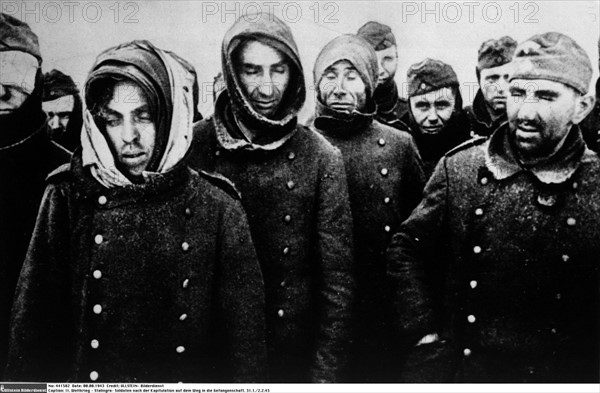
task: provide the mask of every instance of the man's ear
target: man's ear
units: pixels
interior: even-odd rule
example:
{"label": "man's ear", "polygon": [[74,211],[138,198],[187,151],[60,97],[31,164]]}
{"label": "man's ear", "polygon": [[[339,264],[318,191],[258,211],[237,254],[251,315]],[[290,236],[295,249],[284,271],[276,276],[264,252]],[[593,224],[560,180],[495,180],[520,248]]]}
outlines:
{"label": "man's ear", "polygon": [[582,96],[578,97],[575,110],[573,117],[573,124],[578,124],[585,119],[592,110],[595,104],[595,97],[590,95],[585,95],[587,96]]}

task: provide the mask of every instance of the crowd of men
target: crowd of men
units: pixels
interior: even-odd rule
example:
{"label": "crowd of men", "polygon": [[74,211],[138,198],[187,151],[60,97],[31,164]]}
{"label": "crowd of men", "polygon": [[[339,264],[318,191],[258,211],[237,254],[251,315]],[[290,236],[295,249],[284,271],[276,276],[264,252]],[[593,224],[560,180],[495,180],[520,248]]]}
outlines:
{"label": "crowd of men", "polygon": [[399,49],[390,27],[369,21],[354,34],[342,34],[324,46],[312,67],[317,96],[315,113],[306,125],[297,122],[307,91],[303,65],[291,28],[266,12],[249,21],[242,17],[227,31],[222,44],[222,73],[216,79],[214,114],[204,119],[198,111],[197,71],[181,56],[140,39],[107,49],[98,56],[80,91],[71,78],[56,69],[44,75],[38,39],[26,23],[0,13],[0,259],[0,381],[258,382],[600,382],[599,304],[600,208],[599,109],[600,81],[589,95],[593,69],[589,55],[570,37],[554,32],[536,35],[519,44],[510,37],[488,40],[480,47],[476,72],[480,87],[472,106],[463,108],[459,79],[450,65],[429,57],[411,66],[407,72],[408,98],[400,98],[395,80]]}

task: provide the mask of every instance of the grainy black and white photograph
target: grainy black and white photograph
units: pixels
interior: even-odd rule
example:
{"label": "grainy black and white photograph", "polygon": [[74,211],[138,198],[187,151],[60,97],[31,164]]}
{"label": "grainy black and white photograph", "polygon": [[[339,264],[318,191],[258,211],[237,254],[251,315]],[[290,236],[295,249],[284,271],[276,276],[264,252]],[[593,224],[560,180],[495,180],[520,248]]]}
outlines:
{"label": "grainy black and white photograph", "polygon": [[484,391],[495,383],[525,391],[598,391],[600,371],[600,1],[206,1],[180,0],[0,1],[0,377],[3,392],[93,391],[94,387],[145,389],[157,384],[214,387],[173,392],[218,392],[233,384],[242,392],[274,393],[302,385],[309,391]]}

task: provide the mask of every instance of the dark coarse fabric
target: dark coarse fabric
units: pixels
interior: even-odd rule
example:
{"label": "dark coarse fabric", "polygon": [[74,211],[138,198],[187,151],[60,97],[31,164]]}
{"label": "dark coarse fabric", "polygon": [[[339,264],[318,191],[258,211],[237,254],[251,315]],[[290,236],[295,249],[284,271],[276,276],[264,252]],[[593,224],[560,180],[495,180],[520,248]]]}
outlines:
{"label": "dark coarse fabric", "polygon": [[[345,380],[353,382],[392,382],[398,377],[399,363],[395,343],[399,342],[398,334],[391,328],[389,289],[386,285],[385,251],[393,233],[419,202],[425,181],[420,157],[410,135],[374,121],[375,107],[373,97],[367,93],[366,108],[349,112],[336,110],[323,104],[319,97],[317,104],[317,115],[313,126],[343,153],[354,225],[354,239],[357,267],[356,278],[357,288],[353,335],[354,343]],[[376,65],[377,58],[366,42],[362,44],[350,36],[340,36],[328,44],[316,60],[314,77],[317,85],[322,76],[316,70],[321,72],[342,59],[350,61],[361,77],[368,81],[367,86],[375,86],[377,75],[364,63]]]}
{"label": "dark coarse fabric", "polygon": [[468,117],[471,129],[471,136],[476,136],[489,137],[498,128],[504,123],[507,122],[507,116],[505,111],[501,116],[494,120],[492,120],[485,102],[482,91],[478,90],[472,105],[465,107],[464,110]]}
{"label": "dark coarse fabric", "polygon": [[589,148],[597,152],[600,152],[600,77],[596,84],[596,101],[594,107],[588,116],[584,119],[580,125],[584,139]]}
{"label": "dark coarse fabric", "polygon": [[398,354],[392,350],[400,344],[400,336],[391,328],[389,289],[386,285],[385,262],[384,254],[393,233],[419,202],[425,180],[419,155],[410,135],[374,121],[363,123],[357,130],[350,127],[337,128],[339,122],[326,121],[323,117],[317,117],[315,124],[331,143],[340,149],[344,158],[354,225],[354,233],[357,267],[357,279],[356,308],[354,320],[354,341],[346,380],[357,382],[392,382],[398,379]]}
{"label": "dark coarse fabric", "polygon": [[50,176],[32,239],[16,292],[7,376],[9,380],[86,382],[97,372],[97,382],[201,382],[230,381],[249,382],[265,380],[266,349],[264,343],[264,298],[263,281],[241,204],[183,163],[141,185],[105,189],[82,167],[80,153],[76,152],[72,163]]}
{"label": "dark coarse fabric", "polygon": [[40,88],[12,115],[0,118],[0,289],[0,379],[2,376],[7,352],[8,330],[11,306],[15,288],[34,226],[37,212],[44,190],[46,177],[52,170],[68,161],[70,154],[64,149],[52,142],[48,136],[46,117],[41,108]]}
{"label": "dark coarse fabric", "polygon": [[[305,127],[297,125],[293,136],[276,150],[261,150],[227,149],[216,134],[235,129],[235,122],[223,123],[223,108],[218,105],[214,116],[195,125],[195,167],[223,174],[234,182],[241,193],[265,281],[266,291],[267,337],[270,373],[273,382],[333,382],[339,379],[348,346],[353,288],[352,222],[346,181],[341,154],[322,137]],[[217,102],[227,99],[227,92],[222,92]]]}
{"label": "dark coarse fabric", "polygon": [[599,383],[599,275],[600,237],[598,233],[600,218],[599,180],[600,160],[596,154],[586,149],[577,126],[572,128],[562,148],[546,161],[528,169],[519,166],[508,135],[508,125],[496,130],[490,139],[480,138],[449,153],[441,160],[426,187],[423,200],[393,238],[388,254],[388,273],[396,288],[394,309],[399,326],[413,333],[414,344],[427,333],[439,332],[440,342],[415,347],[405,379],[416,382],[578,382]]}
{"label": "dark coarse fabric", "polygon": [[[346,179],[341,153],[316,132],[297,124],[297,113],[304,101],[304,79],[293,72],[286,96],[291,92],[291,100],[284,100],[275,118],[267,118],[254,111],[240,87],[231,62],[231,45],[239,45],[240,40],[251,37],[279,50],[287,57],[292,69],[301,70],[299,55],[288,26],[272,15],[262,14],[259,22],[252,23],[241,17],[225,36],[223,47],[223,70],[227,89],[218,95],[213,117],[200,122],[194,126],[194,142],[193,167],[221,174],[232,180],[240,192],[265,280],[266,300],[267,341],[271,382],[336,382],[344,365],[350,330],[351,306],[354,292],[352,223]],[[239,123],[257,133],[251,141],[245,137]]]}
{"label": "dark coarse fabric", "polygon": [[407,100],[399,96],[396,82],[392,80],[378,86],[375,91],[374,97],[377,107],[377,112],[375,118],[378,122],[388,126],[393,127],[402,131],[409,131],[408,125],[401,120],[407,113],[409,109]]}
{"label": "dark coarse fabric", "polygon": [[[469,120],[464,110],[458,109],[453,114],[446,126],[438,133],[434,135],[425,134],[419,131],[419,126],[415,123],[410,110],[405,115],[402,120],[404,123],[409,125],[409,131],[413,137],[423,161],[423,168],[427,180],[431,176],[438,162],[447,152],[471,138]],[[461,104],[457,104],[457,108],[461,109]]]}

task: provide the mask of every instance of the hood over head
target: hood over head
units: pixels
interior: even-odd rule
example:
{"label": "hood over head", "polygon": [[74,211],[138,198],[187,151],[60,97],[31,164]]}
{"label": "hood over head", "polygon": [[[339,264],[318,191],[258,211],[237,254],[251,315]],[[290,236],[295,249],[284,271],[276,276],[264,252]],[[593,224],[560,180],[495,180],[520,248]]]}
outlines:
{"label": "hood over head", "polygon": [[198,97],[198,88],[196,72],[190,64],[173,53],[159,49],[146,40],[137,40],[110,48],[99,55],[87,78],[84,95],[87,108],[84,117],[85,128],[82,134],[83,165],[90,168],[94,177],[102,184],[107,187],[123,186],[132,183],[115,166],[114,156],[104,133],[100,119],[95,115],[104,83],[108,80],[119,81],[127,80],[135,83],[141,88],[148,100],[156,130],[156,138],[153,156],[144,173],[144,177],[166,172],[180,162],[190,147],[192,136],[192,123],[200,116],[197,111]]}
{"label": "hood over head", "polygon": [[344,112],[335,110],[327,107],[320,99],[320,92],[318,88],[320,82],[326,70],[335,63],[339,61],[345,60],[349,62],[355,67],[364,83],[366,88],[367,102],[365,110],[361,113],[356,110],[350,115],[363,114],[369,114],[373,116],[376,110],[373,95],[377,84],[378,72],[378,62],[376,53],[369,43],[364,39],[356,35],[348,34],[337,37],[329,42],[321,51],[317,57],[313,71],[314,81],[317,91],[317,111],[318,115],[327,115],[337,117],[343,117]]}
{"label": "hood over head", "polygon": [[[290,29],[285,23],[273,15],[266,13],[241,16],[227,32],[224,37],[222,45],[222,67],[226,89],[230,98],[235,116],[247,127],[254,129],[269,129],[287,126],[297,121],[297,114],[304,104],[306,96],[306,90],[303,71],[298,49]],[[290,71],[290,82],[277,112],[272,118],[268,118],[255,111],[242,90],[241,84],[233,62],[235,53],[246,41],[256,40],[275,49],[284,54],[289,61]]]}

